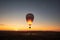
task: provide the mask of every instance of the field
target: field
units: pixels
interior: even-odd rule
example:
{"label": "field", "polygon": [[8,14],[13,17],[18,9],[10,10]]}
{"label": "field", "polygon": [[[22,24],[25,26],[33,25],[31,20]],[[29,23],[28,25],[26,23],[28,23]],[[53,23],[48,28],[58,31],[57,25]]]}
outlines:
{"label": "field", "polygon": [[59,37],[60,39],[60,32],[54,31],[0,31],[0,40],[60,40]]}

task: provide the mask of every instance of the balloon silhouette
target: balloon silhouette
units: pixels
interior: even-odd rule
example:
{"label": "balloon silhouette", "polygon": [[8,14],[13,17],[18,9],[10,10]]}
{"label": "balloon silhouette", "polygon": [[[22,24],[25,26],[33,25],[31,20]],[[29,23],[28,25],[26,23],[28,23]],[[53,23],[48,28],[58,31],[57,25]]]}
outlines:
{"label": "balloon silhouette", "polygon": [[34,19],[34,15],[32,13],[28,13],[26,16],[26,20],[29,26],[30,29],[32,24],[32,23]]}

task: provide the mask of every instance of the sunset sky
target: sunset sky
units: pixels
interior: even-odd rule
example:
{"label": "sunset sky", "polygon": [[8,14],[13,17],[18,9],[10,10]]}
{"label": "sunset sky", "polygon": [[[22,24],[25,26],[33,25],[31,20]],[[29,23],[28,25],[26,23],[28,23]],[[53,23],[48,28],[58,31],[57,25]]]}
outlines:
{"label": "sunset sky", "polygon": [[[59,0],[0,0],[0,30],[42,30],[46,31],[45,30],[49,31],[47,30],[54,31],[60,31],[60,4]],[[26,14],[29,13],[33,13],[34,15],[34,20],[32,26],[32,28],[30,29],[28,27],[28,25],[26,21]]]}

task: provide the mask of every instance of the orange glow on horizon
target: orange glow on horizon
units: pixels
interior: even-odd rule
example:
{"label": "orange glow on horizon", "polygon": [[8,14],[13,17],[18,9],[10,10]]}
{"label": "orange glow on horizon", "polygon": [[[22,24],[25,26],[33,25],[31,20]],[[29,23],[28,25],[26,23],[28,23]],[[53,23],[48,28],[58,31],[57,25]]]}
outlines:
{"label": "orange glow on horizon", "polygon": [[0,30],[12,31],[60,31],[60,28],[56,27],[32,27],[30,30],[28,27],[24,27],[16,26],[0,26]]}

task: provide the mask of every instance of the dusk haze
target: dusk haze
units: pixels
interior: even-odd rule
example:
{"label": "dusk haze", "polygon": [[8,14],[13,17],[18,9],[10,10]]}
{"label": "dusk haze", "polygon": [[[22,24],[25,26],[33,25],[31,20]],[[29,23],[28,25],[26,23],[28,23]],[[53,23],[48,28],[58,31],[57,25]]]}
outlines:
{"label": "dusk haze", "polygon": [[[24,30],[36,30],[40,31],[41,30],[46,31],[44,30],[49,31],[60,31],[60,10],[59,12],[60,8],[60,2],[55,0],[14,0],[16,1],[12,0],[7,1],[9,0],[0,0],[0,30],[21,30],[19,31]],[[32,25],[32,28],[30,29],[28,28],[28,24],[26,22],[26,18],[25,18],[28,13],[30,13],[34,14],[34,18],[35,16],[34,21]]]}
{"label": "dusk haze", "polygon": [[60,40],[60,0],[0,0],[0,40]]}

